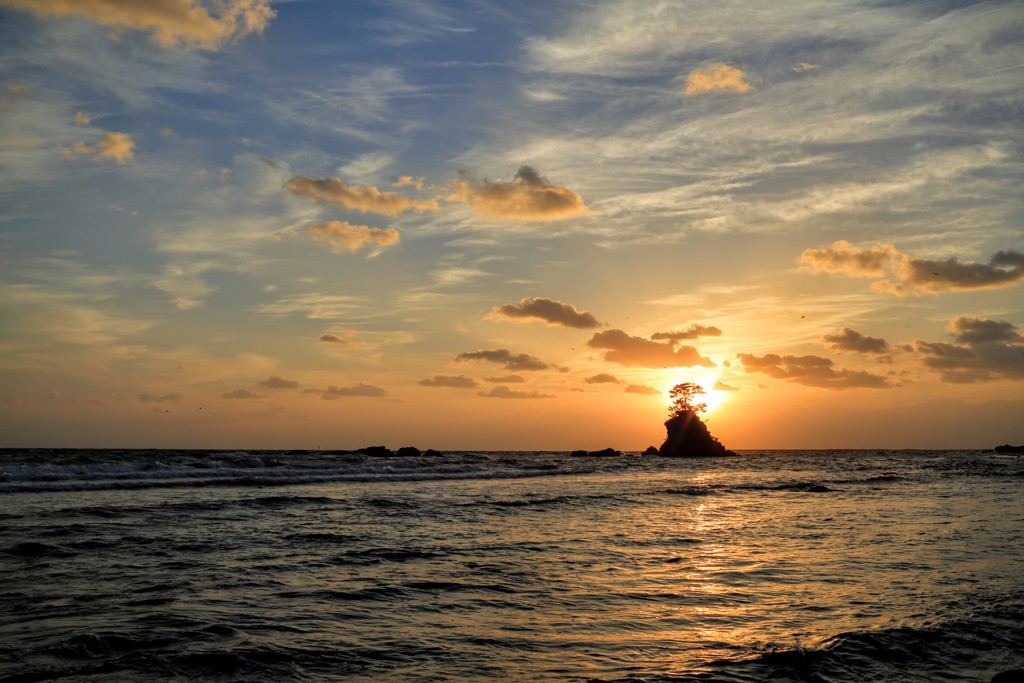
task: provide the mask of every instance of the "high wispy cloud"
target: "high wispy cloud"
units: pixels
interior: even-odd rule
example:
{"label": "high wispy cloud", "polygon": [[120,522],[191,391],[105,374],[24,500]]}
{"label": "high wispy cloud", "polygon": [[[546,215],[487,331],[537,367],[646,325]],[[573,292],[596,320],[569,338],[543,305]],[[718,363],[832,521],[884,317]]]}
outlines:
{"label": "high wispy cloud", "polygon": [[80,140],[70,147],[63,150],[67,156],[87,156],[98,160],[107,159],[113,160],[119,164],[123,164],[134,158],[135,143],[129,134],[115,132],[108,132],[94,145],[89,145]]}
{"label": "high wispy cloud", "polygon": [[297,176],[286,182],[284,186],[292,194],[311,197],[325,204],[334,204],[365,213],[373,213],[390,217],[396,217],[408,211],[427,212],[438,210],[438,203],[434,200],[415,200],[390,191],[382,192],[373,186],[351,186],[336,178],[315,178],[303,176]]}
{"label": "high wispy cloud", "polygon": [[707,67],[696,68],[688,75],[684,89],[685,95],[692,95],[720,91],[743,93],[752,90],[752,85],[746,80],[747,76],[741,69],[722,63],[717,63]]}
{"label": "high wispy cloud", "polygon": [[941,381],[960,384],[1003,379],[1024,379],[1024,336],[1019,333],[1016,326],[1009,322],[965,317],[957,317],[950,322],[947,329],[957,343],[916,341],[913,348],[923,356],[923,365],[940,374]]}
{"label": "high wispy cloud", "polygon": [[347,222],[334,220],[310,225],[302,228],[286,231],[290,234],[295,234],[305,236],[315,241],[329,245],[334,252],[347,251],[353,254],[366,246],[370,246],[374,248],[370,255],[375,254],[384,249],[399,244],[400,240],[400,233],[394,228],[379,228],[362,225],[354,225]]}
{"label": "high wispy cloud", "polygon": [[586,206],[579,194],[567,188],[552,185],[531,166],[521,166],[512,182],[492,181],[476,182],[464,173],[450,185],[452,192],[446,199],[465,203],[478,213],[489,218],[513,221],[551,221],[589,215],[595,212]]}
{"label": "high wispy cloud", "polygon": [[263,31],[275,15],[267,0],[229,0],[202,3],[195,0],[0,0],[0,6],[30,11],[38,17],[85,18],[117,30],[124,29],[151,32],[153,42],[164,48],[182,47],[215,50],[227,41]]}
{"label": "high wispy cloud", "polygon": [[832,335],[825,335],[822,340],[833,350],[863,353],[881,354],[890,351],[888,343],[884,339],[865,336],[858,332],[849,328],[844,328],[840,333]]}
{"label": "high wispy cloud", "polygon": [[760,357],[751,354],[741,353],[737,355],[747,373],[762,373],[777,379],[783,379],[809,386],[833,389],[862,388],[883,388],[891,386],[886,378],[864,371],[854,371],[835,367],[832,360],[820,356],[808,355],[801,356],[770,354]]}
{"label": "high wispy cloud", "polygon": [[555,396],[550,394],[545,394],[535,391],[530,392],[516,391],[504,386],[498,386],[493,388],[490,392],[478,392],[478,395],[483,397],[509,399],[544,399],[555,398]]}
{"label": "high wispy cloud", "polygon": [[590,313],[578,310],[573,305],[541,297],[523,298],[517,304],[507,304],[493,308],[487,317],[495,319],[507,319],[523,321],[539,320],[552,325],[583,329],[598,327],[602,324]]}
{"label": "high wispy cloud", "polygon": [[528,354],[512,354],[508,349],[496,349],[494,350],[482,350],[461,353],[455,358],[455,362],[463,362],[480,360],[500,364],[506,369],[512,371],[536,371],[548,369],[550,366],[542,360]]}
{"label": "high wispy cloud", "polygon": [[664,343],[630,335],[621,330],[612,329],[597,333],[588,342],[589,346],[604,350],[604,360],[627,366],[638,366],[651,368],[672,367],[691,367],[695,366],[714,367],[715,363],[709,359],[704,357],[692,346],[677,346],[675,341]]}
{"label": "high wispy cloud", "polygon": [[423,386],[432,387],[467,388],[475,388],[480,385],[475,379],[461,375],[457,376],[452,376],[434,375],[433,377],[420,380],[418,384]]}
{"label": "high wispy cloud", "polygon": [[1014,250],[1000,250],[985,264],[961,260],[952,257],[944,260],[919,259],[901,252],[893,244],[883,244],[863,249],[858,248],[846,241],[838,241],[829,246],[804,250],[798,259],[799,264],[813,271],[845,275],[850,277],[873,278],[872,286],[878,290],[898,295],[917,294],[937,294],[948,292],[994,289],[1012,286],[1024,281],[1024,255]]}

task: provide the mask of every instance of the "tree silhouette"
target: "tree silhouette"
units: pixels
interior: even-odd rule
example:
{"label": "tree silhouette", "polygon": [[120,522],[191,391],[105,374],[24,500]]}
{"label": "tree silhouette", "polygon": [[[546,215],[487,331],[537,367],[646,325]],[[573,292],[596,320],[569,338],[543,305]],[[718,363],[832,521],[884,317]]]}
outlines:
{"label": "tree silhouette", "polygon": [[688,412],[696,414],[706,412],[707,408],[707,402],[697,403],[697,398],[705,394],[704,390],[700,385],[690,382],[686,382],[675,385],[668,393],[673,400],[669,408],[670,417],[676,417]]}

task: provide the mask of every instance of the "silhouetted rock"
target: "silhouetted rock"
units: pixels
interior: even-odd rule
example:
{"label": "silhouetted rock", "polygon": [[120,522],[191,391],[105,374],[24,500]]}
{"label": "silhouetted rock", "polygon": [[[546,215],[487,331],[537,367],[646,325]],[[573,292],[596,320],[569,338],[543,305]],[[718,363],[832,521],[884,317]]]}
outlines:
{"label": "silhouetted rock", "polygon": [[994,452],[1002,454],[1024,454],[1024,445],[1020,446],[1015,446],[1007,444],[1003,444],[994,448]]}
{"label": "silhouetted rock", "polygon": [[611,448],[607,448],[597,451],[588,451],[580,450],[572,451],[570,455],[573,457],[609,457],[622,456],[622,452]]}
{"label": "silhouetted rock", "polygon": [[646,456],[653,455],[659,455],[659,451],[658,448],[652,445],[647,448],[642,454]]}
{"label": "silhouetted rock", "polygon": [[992,677],[990,683],[1024,683],[1024,669],[1013,669],[998,673]]}
{"label": "silhouetted rock", "polygon": [[391,450],[384,446],[370,446],[368,447],[360,448],[357,452],[361,454],[373,457],[389,457],[395,455]]}
{"label": "silhouetted rock", "polygon": [[406,446],[398,449],[397,454],[400,457],[421,457],[421,452],[418,448],[411,446]]}
{"label": "silhouetted rock", "polygon": [[706,426],[693,411],[685,411],[666,420],[667,438],[658,451],[660,456],[671,457],[712,457],[735,456],[735,453],[725,448],[716,438],[711,435]]}
{"label": "silhouetted rock", "polygon": [[442,456],[442,453],[436,450],[432,449],[428,449],[423,455],[426,457],[438,457]]}

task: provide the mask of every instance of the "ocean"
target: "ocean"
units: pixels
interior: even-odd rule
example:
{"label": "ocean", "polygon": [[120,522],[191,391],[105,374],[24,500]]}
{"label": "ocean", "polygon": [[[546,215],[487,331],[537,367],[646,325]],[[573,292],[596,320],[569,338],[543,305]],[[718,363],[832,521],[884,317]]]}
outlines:
{"label": "ocean", "polygon": [[447,452],[435,457],[377,457],[321,451],[0,450],[0,681],[705,681],[1024,681],[1024,458],[970,451],[747,451],[734,458],[578,457],[552,452]]}

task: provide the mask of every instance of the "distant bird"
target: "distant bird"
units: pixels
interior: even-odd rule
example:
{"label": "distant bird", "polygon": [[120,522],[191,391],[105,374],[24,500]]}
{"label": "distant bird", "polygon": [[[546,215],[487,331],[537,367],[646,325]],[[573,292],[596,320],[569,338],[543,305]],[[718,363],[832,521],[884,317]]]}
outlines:
{"label": "distant bird", "polygon": [[800,317],[801,319],[805,318],[805,315],[801,315]]}

